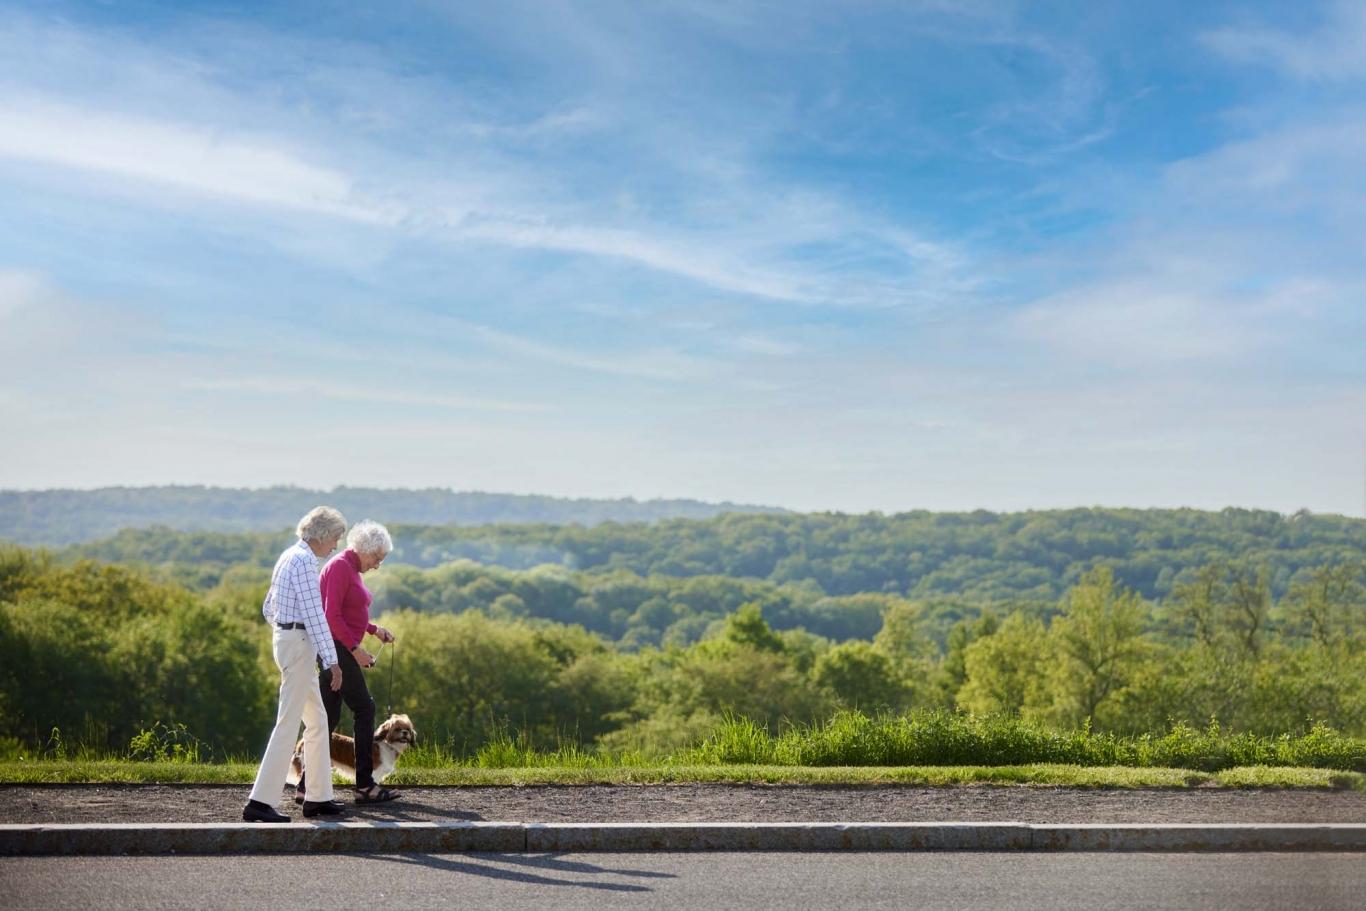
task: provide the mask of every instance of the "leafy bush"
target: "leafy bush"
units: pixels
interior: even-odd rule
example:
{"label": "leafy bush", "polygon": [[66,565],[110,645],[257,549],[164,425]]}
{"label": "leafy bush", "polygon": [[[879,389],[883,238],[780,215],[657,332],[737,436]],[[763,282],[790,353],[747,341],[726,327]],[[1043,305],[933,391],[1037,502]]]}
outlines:
{"label": "leafy bush", "polygon": [[962,715],[940,711],[871,718],[856,711],[845,711],[814,725],[790,725],[775,737],[750,719],[728,717],[685,757],[689,761],[701,764],[773,764],[795,766],[991,766],[1048,763],[1096,767],[1105,766],[1181,768],[1206,771],[1252,766],[1305,766],[1348,771],[1366,771],[1366,741],[1345,736],[1325,725],[1316,724],[1307,736],[1270,738],[1248,733],[1224,734],[1216,721],[1200,731],[1178,721],[1164,736],[1121,737],[1110,733],[1095,733],[1086,728],[1061,733],[1014,717]]}
{"label": "leafy bush", "polygon": [[1335,769],[1345,771],[1366,771],[1366,740],[1348,737],[1322,723],[1315,723],[1306,735],[1296,738],[1285,736],[1277,739],[1275,751],[1276,764],[1291,766],[1303,766]]}
{"label": "leafy bush", "polygon": [[132,761],[194,763],[200,762],[201,743],[182,723],[165,724],[159,721],[150,728],[144,729],[130,739],[128,757]]}

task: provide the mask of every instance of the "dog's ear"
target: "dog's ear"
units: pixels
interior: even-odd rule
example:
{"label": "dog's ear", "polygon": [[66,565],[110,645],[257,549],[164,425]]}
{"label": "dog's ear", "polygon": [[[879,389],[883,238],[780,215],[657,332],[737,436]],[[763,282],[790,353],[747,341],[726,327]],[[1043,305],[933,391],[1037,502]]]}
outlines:
{"label": "dog's ear", "polygon": [[393,724],[393,719],[391,718],[387,720],[377,728],[374,734],[374,739],[377,741],[381,741],[385,740],[389,731]]}

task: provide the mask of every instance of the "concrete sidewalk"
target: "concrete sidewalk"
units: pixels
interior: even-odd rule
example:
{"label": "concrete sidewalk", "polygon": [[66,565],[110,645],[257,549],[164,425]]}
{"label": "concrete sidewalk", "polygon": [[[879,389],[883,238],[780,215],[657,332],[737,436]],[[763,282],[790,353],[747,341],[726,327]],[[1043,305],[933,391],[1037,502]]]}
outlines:
{"label": "concrete sidewalk", "polygon": [[217,823],[0,825],[0,855],[137,855],[343,852],[386,853],[649,851],[1098,851],[1191,852],[1295,851],[1366,852],[1366,824],[1029,824],[1012,822],[794,823],[535,823],[499,822],[352,822],[278,824]]}

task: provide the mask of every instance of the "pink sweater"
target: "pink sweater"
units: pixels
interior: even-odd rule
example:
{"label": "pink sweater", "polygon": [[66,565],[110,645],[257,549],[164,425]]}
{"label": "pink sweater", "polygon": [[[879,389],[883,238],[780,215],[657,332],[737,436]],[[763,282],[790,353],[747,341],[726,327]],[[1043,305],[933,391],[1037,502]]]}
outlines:
{"label": "pink sweater", "polygon": [[320,582],[324,612],[333,637],[349,649],[358,647],[366,633],[374,633],[378,627],[369,622],[369,608],[373,597],[362,581],[359,558],[355,551],[349,548],[329,560],[322,572]]}

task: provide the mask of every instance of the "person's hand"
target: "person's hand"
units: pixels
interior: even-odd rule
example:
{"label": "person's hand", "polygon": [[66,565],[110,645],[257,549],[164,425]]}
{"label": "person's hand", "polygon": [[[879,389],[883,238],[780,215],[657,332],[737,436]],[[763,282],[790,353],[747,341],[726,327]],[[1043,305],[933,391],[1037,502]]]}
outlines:
{"label": "person's hand", "polygon": [[368,668],[374,666],[374,657],[362,647],[358,646],[352,650],[352,654],[361,668]]}
{"label": "person's hand", "polygon": [[342,683],[342,673],[339,664],[334,664],[329,669],[331,676],[330,687],[331,691],[336,692],[340,690]]}
{"label": "person's hand", "polygon": [[374,635],[379,638],[382,642],[387,644],[395,641],[395,638],[391,631],[386,628],[381,626],[377,626]]}

